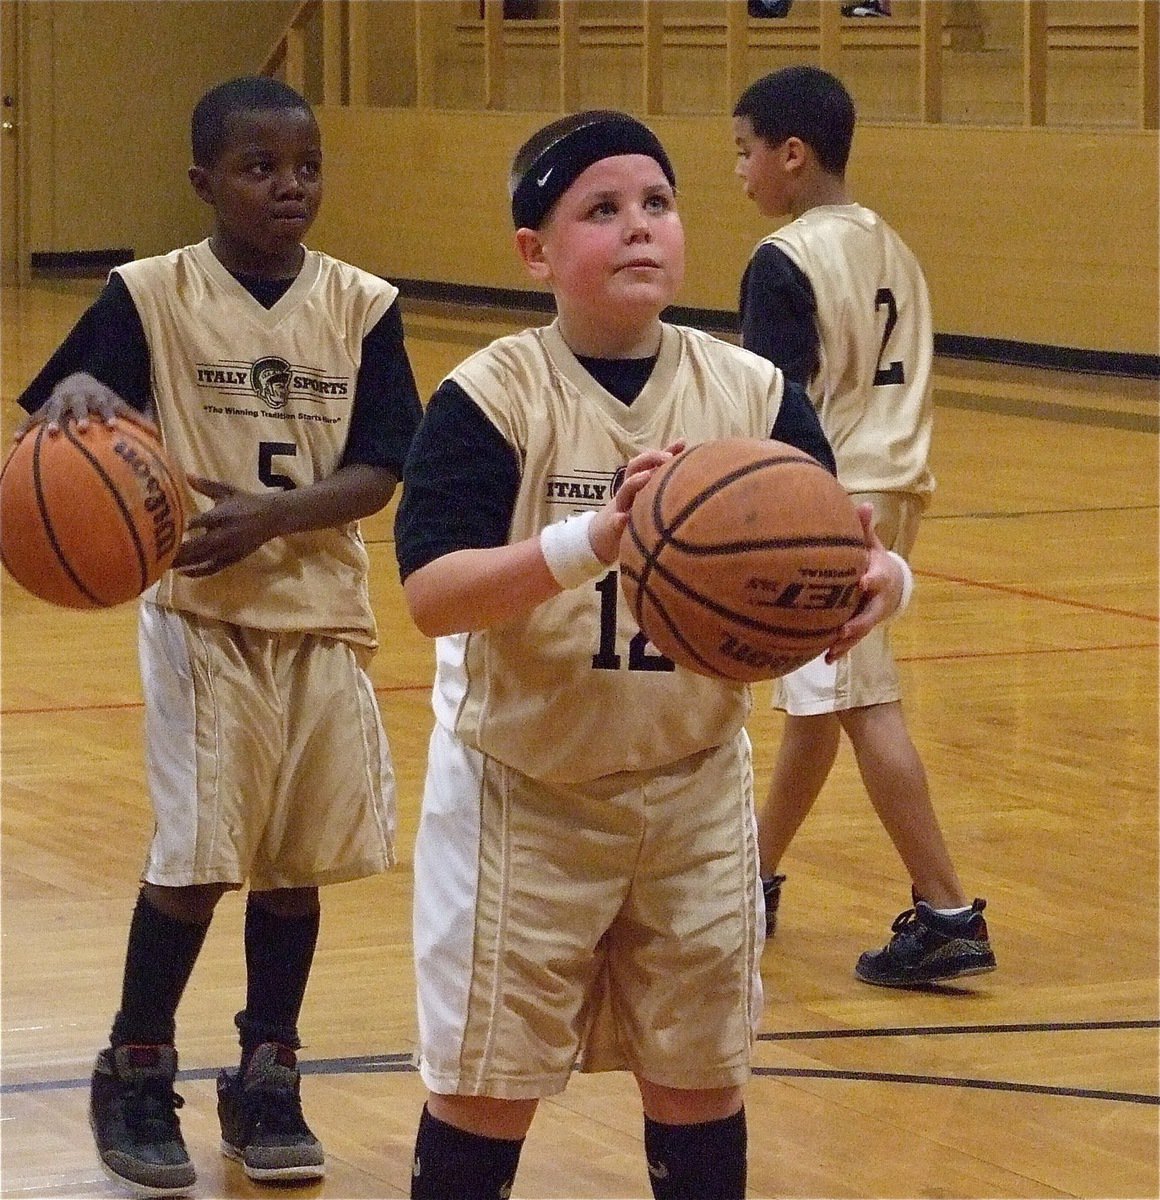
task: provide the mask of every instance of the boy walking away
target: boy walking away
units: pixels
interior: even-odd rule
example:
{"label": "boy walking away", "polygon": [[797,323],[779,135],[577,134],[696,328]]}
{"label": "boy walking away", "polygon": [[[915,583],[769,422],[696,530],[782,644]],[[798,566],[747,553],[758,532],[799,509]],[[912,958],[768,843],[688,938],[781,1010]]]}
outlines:
{"label": "boy walking away", "polygon": [[[795,65],[761,78],[744,92],[733,109],[738,173],[763,216],[794,218],[758,245],[743,277],[740,300],[743,344],[807,387],[837,460],[838,477],[855,502],[872,504],[876,531],[885,545],[908,556],[935,483],[930,471],[932,328],[926,280],[915,258],[896,233],[875,213],[851,201],[844,178],[855,124],[855,106],[841,81],[819,68]],[[845,657],[833,663],[819,658],[775,683],[775,704],[788,714],[769,793],[758,822],[768,936],[773,934],[783,876],[777,872],[782,856],[818,796],[835,760],[842,730],[849,736],[870,800],[911,876],[913,907],[900,915],[885,948],[860,955],[856,975],[868,983],[905,988],[987,971],[996,967],[980,898],[968,903],[945,844],[929,793],[926,773],[904,721],[899,678],[885,625],[879,625]]]}
{"label": "boy walking away", "polygon": [[[623,112],[598,111],[567,116],[541,129],[517,153],[510,179],[516,246],[530,276],[555,294],[558,316],[550,326],[499,339],[464,362],[436,389],[407,460],[395,535],[406,599],[419,629],[436,639],[435,717],[415,859],[414,939],[418,990],[420,1071],[429,1091],[417,1134],[411,1194],[421,1200],[495,1200],[508,1195],[538,1100],[563,1091],[571,1071],[631,1070],[642,1096],[648,1173],[654,1196],[668,1200],[739,1200],[746,1187],[746,1136],[742,1092],[761,1003],[759,960],[761,937],[746,688],[676,668],[647,642],[619,601],[616,563],[631,501],[654,469],[684,445],[727,436],[776,436],[829,461],[829,451],[808,398],[767,361],[699,332],[661,323],[683,277],[684,243],[670,159],[651,130]],[[867,607],[841,632],[838,652],[897,607],[907,578],[903,565],[868,535]]]}
{"label": "boy walking away", "polygon": [[393,858],[394,782],[388,746],[366,665],[378,642],[367,589],[368,560],[357,522],[388,503],[421,413],[393,285],[302,245],[322,195],[320,135],[312,110],[298,93],[273,78],[240,78],[210,89],[193,110],[190,181],[214,214],[212,236],[198,244],[116,268],[100,295],[20,399],[31,425],[153,416],[171,455],[190,477],[190,530],[173,567],[141,600],[139,626],[147,772],[156,825],[130,927],[120,1007],[92,1075],[90,1120],[105,1172],[140,1196],[180,1195],[196,1181],[177,1118],[175,1015],[220,896],[249,882],[245,916],[246,1003],[235,1019],[241,1043],[240,1067],[217,1078],[223,1150],[255,1181],[304,1180],[324,1175],[324,1151],[302,1116],[298,1021],[319,929],[319,886],[381,872]]}

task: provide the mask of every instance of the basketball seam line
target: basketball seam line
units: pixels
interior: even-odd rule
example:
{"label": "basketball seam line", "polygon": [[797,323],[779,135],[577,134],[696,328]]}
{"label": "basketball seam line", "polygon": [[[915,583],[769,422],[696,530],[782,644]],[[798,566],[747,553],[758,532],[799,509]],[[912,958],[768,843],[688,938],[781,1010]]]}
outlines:
{"label": "basketball seam line", "polygon": [[744,540],[733,542],[724,542],[707,545],[692,543],[677,537],[665,538],[658,552],[666,545],[694,557],[710,557],[754,550],[794,549],[815,547],[822,548],[865,547],[864,540],[850,536],[812,535],[787,538]]}
{"label": "basketball seam line", "polygon": [[45,435],[45,427],[42,423],[37,431],[32,458],[34,491],[42,525],[49,543],[60,566],[79,592],[93,604],[99,606],[101,602],[89,589],[76,573],[67,560],[57,537],[49,515],[41,481],[40,447]]}
{"label": "basketball seam line", "polygon": [[[667,544],[694,556],[709,556],[714,552],[707,548],[688,547],[671,535],[705,500],[739,479],[767,466],[791,463],[825,471],[823,466],[810,458],[776,454],[732,470],[701,491],[665,524],[661,507],[663,496],[676,472],[666,474],[652,499],[652,519],[660,539],[654,550],[648,551],[633,521],[629,521],[629,532],[642,557],[643,568],[639,573],[620,567],[639,585],[633,614],[640,627],[643,597],[647,596],[672,632],[693,657],[708,666],[679,635],[670,617],[649,585],[648,576],[654,571],[681,594],[703,606],[718,616],[737,621],[754,632],[801,639],[815,638],[824,633],[836,633],[845,621],[824,630],[807,631],[767,624],[723,606],[691,588],[657,560]],[[814,543],[829,545],[865,545],[851,539],[836,542],[832,540]],[[700,447],[691,448],[686,457],[687,463]],[[758,541],[752,548],[772,548]],[[802,544],[788,539],[786,546]]]}
{"label": "basketball seam line", "polygon": [[[824,469],[816,460],[794,456],[775,455],[735,468],[698,493],[675,514],[667,529],[660,519],[659,505],[662,494],[676,474],[676,468],[666,475],[653,498],[653,511],[654,523],[661,535],[663,545],[688,516],[707,500],[738,480],[766,467],[787,464],[799,464],[808,468]],[[686,464],[697,451],[710,443],[705,443],[700,446],[692,448],[685,457]]]}
{"label": "basketball seam line", "polygon": [[[121,496],[119,489],[103,466],[81,441],[65,426],[63,430],[73,444],[84,456],[107,488],[122,516],[126,528],[131,538],[136,555],[141,584],[138,594],[148,586],[148,562],[144,547],[131,513]],[[127,437],[126,431],[118,431],[117,436]]]}
{"label": "basketball seam line", "polygon": [[[689,586],[661,564],[657,563],[653,567],[659,576],[685,598],[694,601],[716,615],[737,622],[758,633],[771,634],[793,638],[810,639],[831,633],[836,634],[848,618],[830,627],[807,630],[802,630],[764,623],[720,604]],[[637,572],[624,568],[625,573],[638,584],[637,622],[639,626],[639,597],[646,594],[652,602],[653,607],[665,617],[667,623],[670,619],[653,591]]]}

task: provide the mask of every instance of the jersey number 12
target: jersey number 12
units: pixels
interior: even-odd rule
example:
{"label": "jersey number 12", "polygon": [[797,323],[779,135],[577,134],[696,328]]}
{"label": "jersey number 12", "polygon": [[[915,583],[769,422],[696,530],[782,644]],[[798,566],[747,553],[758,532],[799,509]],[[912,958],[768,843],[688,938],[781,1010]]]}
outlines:
{"label": "jersey number 12", "polygon": [[[617,613],[619,597],[619,573],[612,570],[596,583],[595,588],[601,597],[600,636],[598,650],[592,657],[593,669],[618,670],[621,665],[621,656],[616,651]],[[629,642],[628,669],[636,671],[672,671],[676,668],[673,661],[657,652],[648,650],[648,639],[644,633],[638,631]]]}

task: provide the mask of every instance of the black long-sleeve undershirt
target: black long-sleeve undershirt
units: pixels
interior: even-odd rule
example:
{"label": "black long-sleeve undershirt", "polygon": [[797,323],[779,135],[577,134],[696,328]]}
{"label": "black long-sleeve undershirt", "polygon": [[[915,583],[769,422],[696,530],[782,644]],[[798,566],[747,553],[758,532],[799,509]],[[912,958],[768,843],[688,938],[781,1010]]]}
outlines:
{"label": "black long-sleeve undershirt", "polygon": [[[83,371],[95,377],[137,411],[147,411],[150,399],[150,351],[144,328],[127,286],[114,271],[103,289],[17,401],[28,413],[40,408],[58,382],[74,372]],[[360,463],[389,469],[400,477],[413,426],[422,409],[405,347],[402,317],[397,300],[364,337],[347,441],[341,464]],[[265,308],[271,308],[294,281],[238,277],[240,282]],[[402,422],[391,418],[391,412],[407,414]]]}
{"label": "black long-sleeve undershirt", "polygon": [[[516,452],[473,400],[455,383],[445,379],[432,397],[412,447],[405,471],[405,486],[395,523],[396,552],[403,580],[417,569],[455,550],[506,545],[520,482],[520,466]],[[832,451],[805,390],[787,379],[783,399],[770,436],[807,452],[836,474]],[[629,404],[647,380],[655,360],[582,360],[583,364],[606,390]]]}

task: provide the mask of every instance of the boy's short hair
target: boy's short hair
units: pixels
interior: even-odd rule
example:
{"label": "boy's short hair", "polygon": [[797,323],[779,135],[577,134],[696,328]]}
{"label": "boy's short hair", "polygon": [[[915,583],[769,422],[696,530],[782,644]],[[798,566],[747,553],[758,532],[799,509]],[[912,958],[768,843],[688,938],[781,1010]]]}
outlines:
{"label": "boy's short hair", "polygon": [[191,120],[191,138],[193,161],[197,166],[210,167],[216,161],[226,141],[228,120],[235,112],[275,109],[301,109],[313,115],[309,102],[293,88],[278,79],[264,76],[245,76],[226,81],[208,90],[195,105]]}
{"label": "boy's short hair", "polygon": [[629,114],[614,110],[590,110],[561,118],[543,127],[529,138],[516,153],[509,176],[509,188],[513,220],[516,228],[538,229],[547,217],[555,203],[586,168],[607,157],[630,154],[642,154],[653,158],[660,166],[671,186],[676,188],[675,173],[663,146],[651,129]]}
{"label": "boy's short hair", "polygon": [[811,147],[824,170],[835,175],[844,175],[850,151],[856,119],[856,110],[851,96],[840,80],[828,72],[814,66],[792,66],[769,74],[753,83],[742,93],[733,110],[734,117],[748,118],[755,134],[772,146],[777,146],[793,135]]}

